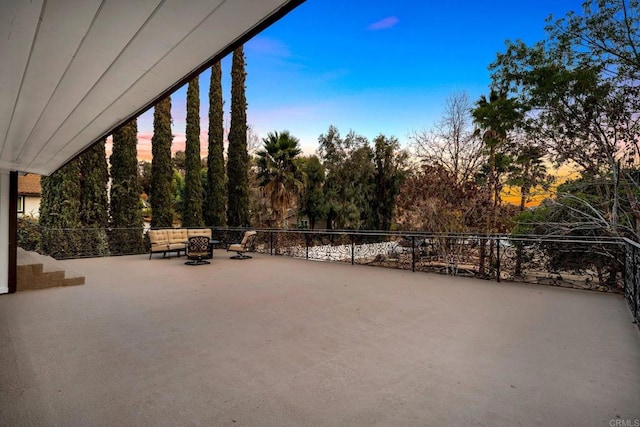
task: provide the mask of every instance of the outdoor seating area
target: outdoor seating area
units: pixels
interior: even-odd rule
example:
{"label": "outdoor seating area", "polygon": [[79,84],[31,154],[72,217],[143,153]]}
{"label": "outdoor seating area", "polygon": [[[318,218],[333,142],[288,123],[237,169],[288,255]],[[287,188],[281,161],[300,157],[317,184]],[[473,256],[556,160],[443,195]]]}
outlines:
{"label": "outdoor seating area", "polygon": [[212,236],[212,231],[208,228],[195,228],[193,229],[179,228],[167,229],[149,230],[150,249],[149,254],[149,260],[156,253],[163,253],[163,258],[168,254],[170,258],[172,252],[175,252],[177,256],[180,256],[180,252],[187,253],[187,245],[189,238],[197,236],[204,236],[211,240]]}
{"label": "outdoor seating area", "polygon": [[[149,230],[148,234],[150,243],[149,258],[150,260],[153,254],[162,253],[164,258],[166,257],[171,258],[171,253],[175,253],[178,258],[183,252],[188,258],[187,265],[200,265],[210,263],[204,260],[213,258],[213,250],[216,245],[220,245],[221,241],[213,239],[212,234],[212,229],[208,228],[175,228],[173,229],[165,229]],[[240,242],[227,244],[226,248],[228,252],[236,252],[236,255],[231,257],[233,259],[248,259],[253,258],[245,253],[253,250],[253,243],[258,233],[253,230],[249,230],[244,233]]]}
{"label": "outdoor seating area", "polygon": [[61,264],[86,276],[86,285],[22,292],[0,298],[0,373],[1,425],[319,425],[488,425],[492,426],[609,425],[609,421],[640,419],[640,336],[623,295],[403,271],[343,263],[315,262],[257,253],[250,264],[236,262],[221,253],[214,253],[215,270],[185,266],[183,258],[172,257],[145,269],[146,255],[66,260]]}

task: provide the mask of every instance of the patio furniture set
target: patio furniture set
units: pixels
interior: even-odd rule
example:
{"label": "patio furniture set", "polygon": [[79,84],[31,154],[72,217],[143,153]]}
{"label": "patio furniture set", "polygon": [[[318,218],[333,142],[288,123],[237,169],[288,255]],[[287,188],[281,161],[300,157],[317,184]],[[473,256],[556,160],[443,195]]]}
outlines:
{"label": "patio furniture set", "polygon": [[[214,247],[220,244],[220,241],[212,239],[212,230],[207,228],[195,229],[175,228],[177,229],[171,229],[149,230],[150,245],[149,260],[154,253],[163,253],[163,259],[168,254],[170,259],[172,251],[176,253],[178,257],[182,251],[187,255],[188,261],[184,264],[195,265],[210,264],[207,260],[212,258]],[[231,259],[248,259],[252,257],[245,254],[246,253],[256,235],[256,231],[246,231],[241,241],[227,246],[227,251],[237,252]]]}

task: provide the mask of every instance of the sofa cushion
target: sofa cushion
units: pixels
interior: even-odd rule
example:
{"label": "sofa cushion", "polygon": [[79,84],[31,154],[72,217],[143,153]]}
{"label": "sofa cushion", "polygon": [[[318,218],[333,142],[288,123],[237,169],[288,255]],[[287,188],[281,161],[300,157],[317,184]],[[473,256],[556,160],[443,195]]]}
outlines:
{"label": "sofa cushion", "polygon": [[202,228],[198,229],[188,229],[187,231],[188,237],[201,236],[205,236],[210,238],[210,240],[212,236],[212,232],[211,229],[207,228]]}
{"label": "sofa cushion", "polygon": [[169,241],[168,240],[168,236],[166,230],[149,230],[149,238],[152,246],[165,245],[167,245]]}
{"label": "sofa cushion", "polygon": [[188,239],[187,230],[185,229],[168,229],[167,232],[169,239],[169,244],[180,244],[180,243],[184,245],[185,243]]}

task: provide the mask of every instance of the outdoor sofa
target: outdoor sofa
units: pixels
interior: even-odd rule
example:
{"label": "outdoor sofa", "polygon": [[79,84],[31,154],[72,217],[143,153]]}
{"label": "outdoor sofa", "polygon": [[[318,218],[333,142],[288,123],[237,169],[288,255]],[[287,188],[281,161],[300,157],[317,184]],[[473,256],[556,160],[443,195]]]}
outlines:
{"label": "outdoor sofa", "polygon": [[163,253],[163,257],[174,252],[180,257],[180,252],[186,252],[186,244],[191,236],[205,236],[211,239],[212,235],[211,229],[205,228],[190,229],[182,228],[175,228],[173,229],[167,229],[149,230],[150,247],[149,258],[150,260],[154,253]]}

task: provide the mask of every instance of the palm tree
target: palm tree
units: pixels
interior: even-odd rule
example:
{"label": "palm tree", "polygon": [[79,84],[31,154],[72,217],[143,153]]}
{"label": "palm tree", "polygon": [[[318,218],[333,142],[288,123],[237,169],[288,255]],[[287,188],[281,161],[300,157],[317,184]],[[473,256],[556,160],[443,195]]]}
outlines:
{"label": "palm tree", "polygon": [[[497,175],[502,169],[500,163],[507,160],[504,146],[509,143],[509,134],[523,117],[524,112],[523,107],[515,98],[509,98],[506,91],[499,91],[492,90],[488,100],[483,94],[476,103],[476,107],[471,112],[475,123],[478,127],[477,133],[481,136],[489,155],[489,172],[487,181],[493,202],[493,216],[496,207],[500,202],[500,196],[501,186]],[[486,231],[493,232],[496,218],[492,218],[491,227]]]}
{"label": "palm tree", "polygon": [[[476,107],[471,112],[474,122],[478,126],[477,133],[482,139],[489,156],[488,173],[487,181],[489,196],[492,202],[486,224],[486,232],[491,233],[496,232],[496,220],[497,208],[500,203],[500,193],[502,188],[498,175],[506,169],[505,167],[510,161],[505,145],[509,143],[509,134],[516,128],[524,113],[523,106],[514,98],[508,98],[508,92],[491,90],[488,100],[483,94],[476,103]],[[479,274],[484,275],[485,249],[485,240],[480,244],[479,255]],[[489,250],[489,264],[491,271],[493,268],[493,257],[494,243],[491,239]]]}
{"label": "palm tree", "polygon": [[258,179],[263,192],[268,199],[275,214],[276,223],[281,224],[285,218],[286,211],[294,204],[295,198],[301,191],[304,185],[303,180],[303,174],[294,159],[302,152],[299,146],[299,140],[286,131],[280,132],[269,133],[263,140],[263,148],[257,152]]}

